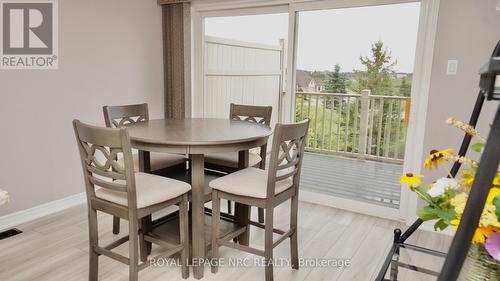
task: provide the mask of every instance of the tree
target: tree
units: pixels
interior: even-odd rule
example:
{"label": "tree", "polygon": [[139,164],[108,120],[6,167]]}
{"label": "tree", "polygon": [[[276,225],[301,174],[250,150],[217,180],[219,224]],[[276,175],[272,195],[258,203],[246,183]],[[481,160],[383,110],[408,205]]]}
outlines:
{"label": "tree", "polygon": [[409,97],[411,94],[411,80],[407,77],[403,77],[401,81],[400,90],[400,95],[402,96]]}
{"label": "tree", "polygon": [[[325,85],[325,92],[330,93],[346,93],[346,80],[344,76],[340,73],[341,68],[339,64],[335,64],[334,69],[334,71],[327,74]],[[328,97],[326,101],[326,107],[330,109],[331,107],[332,109],[332,104],[331,97]]]}
{"label": "tree", "polygon": [[[353,90],[358,93],[365,89],[369,89],[371,91],[371,95],[399,95],[399,91],[395,92],[393,85],[393,81],[390,74],[394,72],[393,68],[397,64],[397,60],[393,59],[390,51],[384,46],[383,42],[379,40],[371,45],[371,54],[368,56],[360,56],[360,62],[365,68],[365,70],[354,70],[356,76],[355,81],[353,84]],[[379,100],[378,103],[382,102],[382,107],[380,111],[373,111],[374,119],[382,121],[380,123],[374,122],[372,130],[375,132],[386,129],[386,122],[394,116],[388,116],[390,111],[389,108],[392,103],[383,102],[384,100]],[[380,146],[381,155],[383,155],[385,151],[385,146]],[[385,136],[382,136],[381,143],[385,143]],[[395,114],[394,107],[391,114]]]}
{"label": "tree", "polygon": [[390,75],[393,71],[393,67],[397,64],[397,60],[393,60],[390,52],[384,45],[382,41],[378,41],[371,45],[371,56],[360,56],[361,65],[365,66],[366,70],[353,70],[356,74],[356,83],[353,84],[354,91],[359,92],[364,89],[370,89],[372,95],[390,95],[391,83],[391,79]]}
{"label": "tree", "polygon": [[325,91],[329,93],[346,93],[346,80],[344,76],[340,73],[341,68],[339,64],[335,64],[334,69],[334,71],[327,74],[325,85]]}

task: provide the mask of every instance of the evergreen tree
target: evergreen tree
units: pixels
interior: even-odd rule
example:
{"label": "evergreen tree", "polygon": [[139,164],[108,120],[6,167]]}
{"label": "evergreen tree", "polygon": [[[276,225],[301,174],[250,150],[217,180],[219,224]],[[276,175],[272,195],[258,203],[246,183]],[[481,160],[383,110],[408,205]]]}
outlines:
{"label": "evergreen tree", "polygon": [[392,58],[391,53],[384,45],[382,41],[378,41],[371,45],[371,56],[361,56],[360,60],[364,67],[365,66],[366,70],[353,70],[356,74],[356,82],[354,85],[354,91],[359,92],[364,89],[370,89],[372,95],[391,95],[391,79],[390,75],[393,71],[393,68],[398,62]]}
{"label": "evergreen tree", "polygon": [[[393,79],[391,79],[391,75],[394,71],[393,69],[397,62],[396,60],[393,60],[391,53],[384,45],[382,41],[377,41],[371,45],[371,54],[368,56],[361,56],[360,59],[361,64],[365,67],[365,70],[354,70],[356,76],[356,80],[354,84],[353,90],[359,93],[364,89],[368,89],[371,91],[371,95],[394,95]],[[386,126],[388,118],[393,118],[387,114],[389,114],[389,103],[384,103],[381,112],[373,112],[375,120],[382,120],[381,124],[375,123],[373,126],[373,131],[383,130]],[[382,156],[384,153],[385,147],[381,146],[380,150]],[[385,142],[385,136],[382,136],[381,144]]]}
{"label": "evergreen tree", "polygon": [[346,93],[346,80],[344,76],[340,73],[341,68],[339,64],[335,64],[333,72],[329,72],[327,75],[326,83],[325,84],[325,91],[329,93]]}
{"label": "evergreen tree", "polygon": [[[325,92],[330,93],[346,93],[346,80],[344,76],[340,73],[341,68],[339,64],[335,64],[333,72],[329,72],[327,75],[325,85]],[[326,107],[330,109],[332,108],[332,100],[329,96],[326,100]]]}

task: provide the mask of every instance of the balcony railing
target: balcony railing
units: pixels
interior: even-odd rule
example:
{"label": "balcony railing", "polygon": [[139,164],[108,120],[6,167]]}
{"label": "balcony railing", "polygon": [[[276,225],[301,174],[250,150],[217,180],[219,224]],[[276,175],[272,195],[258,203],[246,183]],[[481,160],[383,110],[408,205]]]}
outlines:
{"label": "balcony railing", "polygon": [[388,162],[403,163],[410,103],[410,97],[371,95],[369,90],[364,90],[359,94],[330,93],[296,92],[296,120],[301,120],[307,118],[311,119],[308,141],[306,145],[306,151],[331,154],[336,154],[363,159],[369,159]]}

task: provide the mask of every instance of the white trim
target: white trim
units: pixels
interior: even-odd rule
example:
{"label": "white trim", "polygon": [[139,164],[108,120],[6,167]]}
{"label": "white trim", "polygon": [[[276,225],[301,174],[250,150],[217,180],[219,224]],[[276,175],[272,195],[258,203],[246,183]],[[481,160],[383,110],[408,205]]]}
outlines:
{"label": "white trim", "polygon": [[20,211],[0,217],[0,232],[20,225],[27,222],[38,219],[45,216],[62,211],[71,207],[76,206],[82,204],[86,202],[86,196],[85,192],[72,195],[64,198],[40,205],[24,210]]}
{"label": "white trim", "polygon": [[236,12],[237,14],[233,13],[236,11],[229,11],[230,15],[242,15],[238,13],[245,9],[249,11],[256,8],[259,9],[264,7],[287,6],[292,1],[288,0],[224,0],[193,0],[192,3],[192,7],[194,7],[197,12],[208,12],[215,11],[219,16],[221,12],[232,10],[241,10]]}
{"label": "white trim", "polygon": [[[343,8],[380,5],[398,4],[402,3],[419,2],[419,0],[193,0],[192,5],[196,10],[198,12],[214,12],[219,15],[222,12],[228,12],[228,15],[234,16],[241,11],[246,10],[258,9],[266,7],[289,6],[294,6],[294,10],[311,10],[320,9]],[[233,10],[240,10],[235,14]]]}
{"label": "white trim", "polygon": [[300,190],[299,195],[299,200],[302,201],[317,204],[341,209],[356,213],[400,221],[405,221],[401,219],[399,214],[399,210],[358,201],[332,196],[304,190]]}
{"label": "white trim", "polygon": [[[440,0],[422,0],[416,51],[415,58],[413,81],[419,83],[412,83],[412,101],[410,116],[410,120],[406,140],[404,171],[410,171],[414,173],[420,173],[422,167],[425,130],[429,92],[430,87],[434,48],[437,26]],[[407,208],[401,208],[401,217],[405,218],[408,225],[412,224],[417,218],[416,213],[418,200],[416,195],[406,188],[402,188],[401,201],[401,205]]]}
{"label": "white trim", "polygon": [[419,0],[321,0],[310,0],[308,1],[296,1],[290,5],[292,5],[296,11],[307,11],[329,9],[335,9],[348,8],[363,7],[376,6],[398,4],[411,3],[418,2],[422,2]]}
{"label": "white trim", "polygon": [[298,13],[290,5],[289,16],[287,59],[287,62],[285,76],[287,81],[285,91],[283,98],[283,110],[282,114],[285,122],[293,122],[295,118],[295,96],[296,74],[296,64],[297,44],[298,24],[299,20],[298,17]]}

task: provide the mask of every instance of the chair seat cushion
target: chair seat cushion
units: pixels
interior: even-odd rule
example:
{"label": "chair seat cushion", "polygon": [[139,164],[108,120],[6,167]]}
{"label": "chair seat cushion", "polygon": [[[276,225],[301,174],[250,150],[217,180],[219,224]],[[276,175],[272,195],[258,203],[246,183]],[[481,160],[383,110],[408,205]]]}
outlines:
{"label": "chair seat cushion", "polygon": [[[190,185],[184,182],[164,177],[143,173],[135,173],[137,201],[137,206],[139,209],[151,206],[177,197],[187,192],[191,189]],[[124,192],[119,192],[103,188],[101,188],[96,191],[96,197],[124,206],[128,206],[127,194]]]}
{"label": "chair seat cushion", "polygon": [[[210,188],[228,193],[237,195],[263,199],[267,198],[267,185],[268,171],[252,167],[247,168],[219,178],[211,181],[209,184]],[[276,195],[290,188],[293,184],[292,178],[287,178],[276,183],[275,190],[275,195]]]}
{"label": "chair seat cushion", "polygon": [[[208,163],[225,167],[238,168],[238,164],[239,160],[238,152],[227,152],[223,153],[209,153],[205,155],[205,162]],[[254,152],[249,152],[249,167],[252,167],[260,163],[261,159],[260,155]]]}
{"label": "chair seat cushion", "polygon": [[[151,152],[150,155],[150,159],[151,171],[155,171],[182,164],[187,161],[187,157],[183,155],[166,153],[155,153]],[[138,153],[134,153],[133,156],[134,165],[134,169],[137,173],[139,170],[139,160]],[[123,159],[118,159],[118,163],[123,166]]]}

